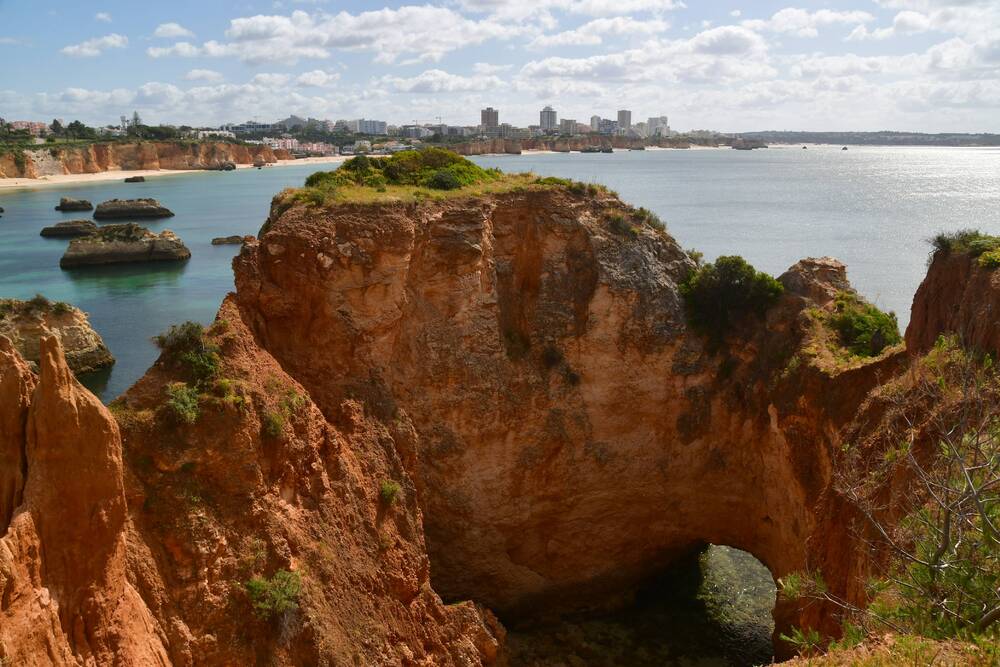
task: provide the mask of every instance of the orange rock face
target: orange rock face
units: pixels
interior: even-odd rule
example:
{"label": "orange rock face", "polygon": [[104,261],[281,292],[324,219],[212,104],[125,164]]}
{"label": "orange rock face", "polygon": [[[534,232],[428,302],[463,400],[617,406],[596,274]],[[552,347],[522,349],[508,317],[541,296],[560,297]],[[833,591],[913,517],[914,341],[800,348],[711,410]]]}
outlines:
{"label": "orange rock face", "polygon": [[[856,512],[834,487],[844,441],[859,442],[876,454],[893,415],[879,402],[880,384],[899,375],[907,357],[900,347],[871,360],[837,361],[818,314],[849,286],[843,265],[829,258],[802,260],[781,277],[786,292],[762,321],[747,320],[715,351],[688,327],[678,286],[695,264],[668,235],[637,223],[625,230],[608,222],[633,212],[616,198],[553,188],[412,204],[342,205],[328,209],[277,202],[259,240],[247,242],[234,262],[238,292],[227,299],[206,339],[219,356],[215,378],[198,386],[194,408],[181,399],[196,380],[186,365],[166,354],[109,412],[72,379],[55,338],[44,339],[38,379],[6,340],[0,339],[0,549],[0,656],[18,664],[233,664],[488,665],[500,660],[505,631],[486,606],[504,618],[523,619],[540,612],[613,604],[689,550],[710,541],[754,553],[778,577],[795,570],[820,569],[831,591],[860,604],[870,558],[850,526]],[[939,309],[943,286],[967,284],[931,269],[911,334],[919,342],[966,321],[950,319],[965,291]],[[246,583],[288,572],[301,584],[293,609],[256,613]],[[775,613],[778,632],[798,624],[834,630],[832,611],[779,600]]]}
{"label": "orange rock face", "polygon": [[10,154],[0,156],[0,178],[36,178],[47,175],[96,173],[118,170],[166,170],[217,169],[226,162],[238,164],[270,163],[290,157],[284,151],[280,159],[268,146],[249,146],[220,142],[179,143],[173,142],[143,142],[139,143],[121,143],[93,144],[83,147],[60,148],[25,151],[23,164],[19,164]]}
{"label": "orange rock face", "polygon": [[[686,325],[677,285],[694,265],[671,238],[646,229],[622,237],[610,232],[605,217],[622,203],[548,190],[421,206],[345,207],[318,216],[296,208],[283,213],[236,261],[238,299],[260,340],[329,416],[347,398],[359,399],[381,420],[410,419],[417,431],[420,488],[435,586],[446,598],[474,598],[512,619],[555,606],[584,606],[634,586],[684,552],[706,542],[731,545],[755,554],[777,577],[809,565],[811,537],[822,523],[818,502],[828,485],[837,433],[895,357],[835,372],[793,361],[809,343],[804,310],[826,304],[846,283],[843,266],[827,260],[797,265],[784,279],[790,291],[764,324],[746,329],[727,355],[709,353]],[[797,621],[796,610],[779,609],[779,622]]]}

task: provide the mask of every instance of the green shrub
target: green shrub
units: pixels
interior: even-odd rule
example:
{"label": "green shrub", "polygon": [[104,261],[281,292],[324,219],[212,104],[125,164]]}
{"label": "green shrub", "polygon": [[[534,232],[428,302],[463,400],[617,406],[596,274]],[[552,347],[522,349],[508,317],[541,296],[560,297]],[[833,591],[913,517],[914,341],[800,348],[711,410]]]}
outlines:
{"label": "green shrub", "polygon": [[290,572],[286,570],[279,570],[269,579],[261,577],[255,577],[245,583],[245,589],[253,606],[255,612],[260,618],[267,619],[279,616],[297,608],[299,596],[301,592],[301,576],[296,572]]}
{"label": "green shrub", "polygon": [[266,411],[263,416],[263,429],[265,434],[272,438],[276,438],[282,435],[286,421],[286,418],[283,412]]}
{"label": "green shrub", "polygon": [[978,259],[978,264],[982,267],[989,269],[993,269],[1000,268],[1000,249],[995,249],[983,253]]}
{"label": "green shrub", "polygon": [[635,221],[641,224],[643,224],[657,231],[662,232],[666,232],[666,226],[655,213],[643,207],[641,207],[633,212],[632,216]]}
{"label": "green shrub", "polygon": [[714,345],[720,344],[736,324],[750,316],[762,317],[783,293],[783,285],[767,273],[758,271],[740,256],[721,256],[713,263],[706,263],[692,272],[680,288],[691,325],[698,331],[707,336]]}
{"label": "green shrub", "polygon": [[863,301],[855,294],[848,292],[840,292],[835,299],[835,309],[829,320],[831,327],[837,332],[842,346],[856,355],[865,357],[878,355],[887,347],[897,344],[902,341],[895,314],[883,312],[873,305]]}
{"label": "green shrub", "polygon": [[205,340],[205,328],[199,323],[189,321],[179,325],[174,325],[165,333],[157,336],[153,339],[170,361],[182,364],[198,386],[203,386],[216,377],[219,371],[221,360],[218,354],[218,348]]}
{"label": "green shrub", "polygon": [[62,315],[70,313],[74,309],[71,305],[65,302],[60,301],[54,303],[52,307],[52,312],[57,315]]}
{"label": "green shrub", "polygon": [[462,184],[459,180],[458,176],[452,172],[446,169],[442,169],[433,173],[424,184],[429,188],[441,190],[452,190],[461,188]]}
{"label": "green shrub", "polygon": [[[484,169],[453,152],[437,148],[426,148],[421,150],[400,152],[389,157],[379,157],[357,156],[344,162],[337,170],[330,172],[318,172],[307,178],[305,185],[307,190],[311,188],[331,192],[336,186],[357,185],[381,190],[389,186],[419,186],[440,190],[451,190],[497,179],[502,173],[495,169]],[[314,192],[303,196],[307,203],[319,204],[320,196]]]}
{"label": "green shrub", "polygon": [[950,233],[939,233],[929,241],[936,250],[945,254],[954,253],[968,253],[976,257],[988,252],[1000,249],[1000,237],[987,235],[977,230],[969,229],[965,229]]}
{"label": "green shrub", "polygon": [[617,236],[634,237],[639,236],[637,231],[621,212],[616,211],[607,214],[606,219],[608,230]]}
{"label": "green shrub", "polygon": [[41,311],[44,312],[50,310],[52,303],[48,298],[41,294],[36,294],[33,298],[28,301],[28,305],[31,310]]}
{"label": "green shrub", "polygon": [[200,416],[199,397],[197,389],[182,382],[167,385],[167,407],[171,413],[178,421],[189,424],[194,424]]}
{"label": "green shrub", "polygon": [[570,188],[574,187],[574,182],[570,179],[548,176],[550,177],[540,177],[535,180],[535,184],[549,186],[560,186]]}
{"label": "green shrub", "polygon": [[390,480],[384,480],[380,486],[380,499],[383,504],[387,506],[393,505],[397,500],[401,491],[400,485],[394,481]]}

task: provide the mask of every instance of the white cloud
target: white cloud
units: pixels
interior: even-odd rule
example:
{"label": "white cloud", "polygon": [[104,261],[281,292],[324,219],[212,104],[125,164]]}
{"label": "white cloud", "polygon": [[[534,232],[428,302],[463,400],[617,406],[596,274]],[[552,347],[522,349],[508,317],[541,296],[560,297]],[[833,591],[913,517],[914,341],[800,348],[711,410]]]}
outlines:
{"label": "white cloud", "polygon": [[158,25],[154,32],[154,36],[160,38],[177,38],[194,37],[195,35],[192,31],[175,22],[169,22]]}
{"label": "white cloud", "polygon": [[479,74],[495,74],[501,72],[510,70],[513,66],[508,64],[502,65],[488,63],[478,62],[473,65],[473,71]]}
{"label": "white cloud", "polygon": [[894,18],[892,26],[869,31],[865,25],[858,25],[850,34],[847,39],[851,41],[869,39],[881,40],[891,38],[900,35],[907,35],[925,32],[932,28],[932,23],[930,17],[924,14],[909,10],[898,13]]}
{"label": "white cloud", "polygon": [[820,28],[837,24],[861,24],[873,21],[875,17],[868,12],[860,11],[838,11],[823,9],[813,12],[798,8],[784,8],[775,13],[770,19],[764,20],[756,19],[743,21],[742,26],[754,30],[791,34],[798,37],[817,37]]}
{"label": "white cloud", "polygon": [[96,21],[108,23],[112,23],[112,17],[110,13],[104,12],[98,12],[94,17]]}
{"label": "white cloud", "polygon": [[291,80],[291,76],[287,74],[273,73],[261,73],[253,76],[252,83],[254,84],[272,87],[278,87],[286,85]]}
{"label": "white cloud", "polygon": [[340,79],[339,73],[331,73],[317,69],[300,74],[296,79],[296,83],[301,86],[310,87],[323,87],[328,86]]}
{"label": "white cloud", "polygon": [[448,93],[493,90],[500,88],[504,83],[496,76],[478,76],[468,77],[451,74],[439,69],[430,69],[412,78],[384,77],[378,82],[391,86],[395,91],[410,93]]}
{"label": "white cloud", "polygon": [[538,48],[565,46],[598,45],[602,43],[605,36],[647,36],[664,32],[669,28],[669,23],[658,19],[637,20],[630,17],[615,17],[595,19],[575,29],[550,35],[539,35],[529,45]]}
{"label": "white cloud", "polygon": [[193,81],[218,82],[224,78],[222,74],[216,71],[208,69],[192,69],[186,73],[184,77],[186,80]]}
{"label": "white cloud", "polygon": [[128,42],[127,37],[114,33],[102,37],[90,39],[79,44],[69,45],[61,49],[61,53],[73,57],[94,57],[99,55],[105,50],[113,48],[123,48],[127,46]]}
{"label": "white cloud", "polygon": [[739,9],[735,9],[730,12],[729,11],[729,16],[733,17],[734,18],[738,18],[742,15],[742,11]]}

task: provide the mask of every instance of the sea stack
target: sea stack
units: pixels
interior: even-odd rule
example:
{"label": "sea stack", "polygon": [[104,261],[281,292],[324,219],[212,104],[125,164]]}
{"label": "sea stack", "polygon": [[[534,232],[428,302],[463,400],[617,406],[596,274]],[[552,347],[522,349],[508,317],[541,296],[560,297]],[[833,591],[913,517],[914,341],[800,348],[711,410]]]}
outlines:
{"label": "sea stack", "polygon": [[74,238],[92,235],[98,231],[98,226],[91,220],[82,219],[62,222],[43,228],[40,233],[41,237],[52,238]]}
{"label": "sea stack", "polygon": [[131,176],[133,177],[128,177],[124,179],[124,183],[141,183],[146,181],[145,176]]}
{"label": "sea stack", "polygon": [[147,198],[126,200],[115,199],[103,202],[98,205],[94,213],[94,218],[99,220],[110,219],[139,218],[158,218],[171,217],[175,214],[155,199]]}
{"label": "sea stack", "polygon": [[65,212],[84,211],[89,211],[93,209],[93,205],[90,201],[82,199],[75,199],[66,197],[62,197],[59,204],[54,209]]}
{"label": "sea stack", "polygon": [[171,261],[180,261],[190,258],[191,253],[178,236],[168,230],[156,234],[134,223],[108,225],[101,228],[93,235],[73,240],[60,261],[60,267],[64,269],[84,266],[126,263]]}
{"label": "sea stack", "polygon": [[0,299],[0,335],[8,338],[20,354],[37,370],[40,354],[40,338],[49,333],[60,339],[65,352],[67,364],[76,375],[110,367],[116,362],[101,337],[91,326],[85,313],[69,304],[62,302],[53,302],[40,295],[30,300]]}

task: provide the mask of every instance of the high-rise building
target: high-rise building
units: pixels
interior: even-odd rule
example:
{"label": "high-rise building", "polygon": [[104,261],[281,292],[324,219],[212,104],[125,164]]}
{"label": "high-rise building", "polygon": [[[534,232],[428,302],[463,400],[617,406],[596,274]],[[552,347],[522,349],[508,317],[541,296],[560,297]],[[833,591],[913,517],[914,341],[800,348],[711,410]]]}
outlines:
{"label": "high-rise building", "polygon": [[596,132],[599,130],[601,120],[601,116],[597,115],[593,115],[590,119],[590,125],[591,131]]}
{"label": "high-rise building", "polygon": [[669,135],[670,130],[667,116],[662,116],[658,117],[650,117],[647,122],[649,136],[665,135]]}
{"label": "high-rise building", "polygon": [[497,128],[499,125],[498,114],[498,110],[488,106],[486,109],[481,110],[481,124],[484,129],[493,128]]}
{"label": "high-rise building", "polygon": [[619,110],[617,113],[618,125],[618,129],[621,130],[626,131],[631,128],[631,110]]}
{"label": "high-rise building", "polygon": [[565,135],[573,135],[577,134],[576,129],[577,123],[575,119],[562,118],[559,123],[559,133]]}
{"label": "high-rise building", "polygon": [[556,130],[558,125],[557,116],[557,112],[550,106],[546,106],[540,113],[540,126],[543,131],[551,131]]}
{"label": "high-rise building", "polygon": [[387,123],[383,121],[373,120],[359,119],[356,121],[352,121],[352,123],[356,123],[356,128],[354,131],[360,134],[375,135],[387,135]]}

